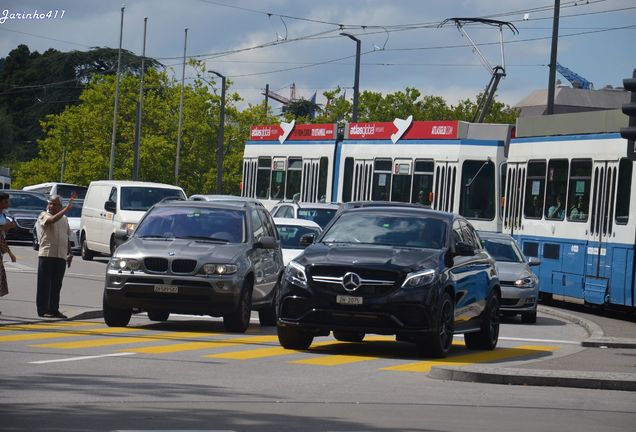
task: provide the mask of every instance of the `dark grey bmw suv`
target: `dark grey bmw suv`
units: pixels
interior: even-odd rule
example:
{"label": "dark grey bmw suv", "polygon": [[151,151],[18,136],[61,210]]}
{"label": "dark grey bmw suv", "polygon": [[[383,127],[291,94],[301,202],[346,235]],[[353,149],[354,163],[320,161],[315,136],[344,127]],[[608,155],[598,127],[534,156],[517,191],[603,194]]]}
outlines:
{"label": "dark grey bmw suv", "polygon": [[146,311],[152,321],[166,321],[171,313],[222,316],[226,331],[243,332],[249,327],[251,309],[259,310],[259,318],[262,325],[275,325],[275,299],[284,268],[278,236],[271,216],[263,207],[248,203],[221,203],[198,201],[170,201],[157,204],[148,211],[131,237],[116,250],[108,265],[103,300],[104,321],[110,326],[127,326],[133,312]]}
{"label": "dark grey bmw suv", "polygon": [[317,239],[303,253],[288,264],[281,288],[277,330],[281,346],[291,349],[307,349],[315,336],[326,336],[332,331],[337,340],[360,342],[367,333],[396,335],[397,340],[414,342],[423,353],[438,357],[444,357],[450,349],[454,333],[464,333],[467,348],[495,349],[498,339],[501,290],[494,261],[484,248],[470,223],[460,216],[409,205],[392,205],[388,203],[342,209]]}

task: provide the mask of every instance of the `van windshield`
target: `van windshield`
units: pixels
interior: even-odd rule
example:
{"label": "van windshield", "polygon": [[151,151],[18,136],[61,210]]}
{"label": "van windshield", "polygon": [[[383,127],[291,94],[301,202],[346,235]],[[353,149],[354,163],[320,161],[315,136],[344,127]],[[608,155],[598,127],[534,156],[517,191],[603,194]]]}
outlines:
{"label": "van windshield", "polygon": [[120,207],[122,210],[139,211],[146,211],[155,204],[165,198],[170,197],[185,199],[183,192],[177,189],[172,189],[153,187],[146,187],[140,186],[138,187],[122,187],[121,192],[121,203]]}
{"label": "van windshield", "polygon": [[73,192],[77,192],[77,199],[84,199],[87,191],[87,187],[74,185],[64,185],[58,184],[56,192],[63,198],[70,198]]}

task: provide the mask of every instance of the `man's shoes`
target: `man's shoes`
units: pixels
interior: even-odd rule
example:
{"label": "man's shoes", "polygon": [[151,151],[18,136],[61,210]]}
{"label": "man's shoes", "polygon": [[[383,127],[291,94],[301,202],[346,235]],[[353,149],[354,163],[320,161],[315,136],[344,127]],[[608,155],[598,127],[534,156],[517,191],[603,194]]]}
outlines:
{"label": "man's shoes", "polygon": [[45,313],[41,314],[37,314],[41,317],[46,318],[56,318],[56,316],[54,314],[50,313]]}
{"label": "man's shoes", "polygon": [[63,319],[68,319],[68,317],[62,313],[58,311],[56,312],[52,313],[53,317]]}

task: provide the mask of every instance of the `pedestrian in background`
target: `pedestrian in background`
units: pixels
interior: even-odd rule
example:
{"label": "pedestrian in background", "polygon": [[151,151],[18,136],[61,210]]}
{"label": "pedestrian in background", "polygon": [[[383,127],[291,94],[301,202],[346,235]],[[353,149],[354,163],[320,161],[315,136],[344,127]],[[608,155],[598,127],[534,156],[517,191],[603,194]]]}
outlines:
{"label": "pedestrian in background", "polygon": [[0,297],[4,296],[8,294],[8,285],[5,268],[3,262],[3,256],[6,252],[8,254],[12,262],[16,262],[16,257],[11,251],[6,241],[6,231],[16,226],[15,222],[8,220],[4,212],[9,206],[9,195],[6,193],[1,193],[0,196]]}
{"label": "pedestrian in background", "polygon": [[37,222],[42,229],[38,257],[37,292],[36,298],[37,310],[39,317],[52,318],[61,318],[66,319],[67,317],[59,311],[60,294],[66,266],[70,267],[72,259],[71,246],[71,231],[65,213],[72,209],[72,204],[77,195],[75,191],[64,208],[59,195],[49,196],[47,210],[40,214]]}

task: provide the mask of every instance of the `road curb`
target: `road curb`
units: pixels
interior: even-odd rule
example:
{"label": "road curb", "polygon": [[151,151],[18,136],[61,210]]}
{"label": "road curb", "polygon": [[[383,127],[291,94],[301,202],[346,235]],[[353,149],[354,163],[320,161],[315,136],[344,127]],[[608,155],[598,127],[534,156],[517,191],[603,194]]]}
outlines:
{"label": "road curb", "polygon": [[550,307],[543,305],[539,305],[539,311],[544,313],[550,315],[560,318],[578,325],[584,328],[588,334],[589,339],[603,338],[605,336],[603,329],[599,325],[594,322],[568,313],[562,310]]}
{"label": "road curb", "polygon": [[595,338],[590,338],[582,342],[581,345],[584,347],[607,348],[617,348],[632,349],[636,349],[636,339],[630,338],[604,337],[599,337]]}
{"label": "road curb", "polygon": [[473,366],[451,367],[434,366],[428,374],[431,378],[443,380],[497,384],[514,385],[549,386],[624,391],[636,391],[636,374],[622,373],[610,373],[558,370],[551,371],[541,370],[532,370],[516,368],[502,368]]}

